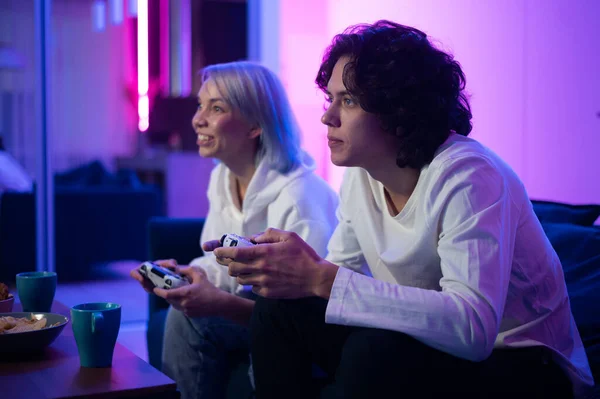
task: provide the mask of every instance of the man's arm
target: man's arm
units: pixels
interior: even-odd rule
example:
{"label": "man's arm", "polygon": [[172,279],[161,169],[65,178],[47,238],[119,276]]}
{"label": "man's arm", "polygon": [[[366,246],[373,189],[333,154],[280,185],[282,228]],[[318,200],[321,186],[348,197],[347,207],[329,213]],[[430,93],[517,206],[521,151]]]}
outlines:
{"label": "man's arm", "polygon": [[449,170],[439,178],[441,189],[447,190],[445,197],[439,193],[431,192],[432,198],[439,195],[439,202],[443,207],[438,249],[443,277],[440,281],[442,292],[385,282],[344,269],[338,271],[327,308],[326,319],[327,323],[386,329],[406,333],[430,346],[458,357],[476,361],[486,358],[493,348],[505,304],[512,261],[512,253],[517,225],[515,215],[511,215],[511,203],[502,178],[492,166],[483,161],[478,161],[467,173],[459,177],[459,170]]}

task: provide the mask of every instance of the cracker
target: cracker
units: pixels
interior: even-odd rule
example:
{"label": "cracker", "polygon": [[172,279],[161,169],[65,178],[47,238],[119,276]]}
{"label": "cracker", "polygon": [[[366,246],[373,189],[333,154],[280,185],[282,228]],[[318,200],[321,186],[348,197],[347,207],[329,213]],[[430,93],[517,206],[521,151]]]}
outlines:
{"label": "cracker", "polygon": [[[28,318],[16,318],[9,316],[4,317],[0,317],[0,334],[9,334],[26,332],[40,330],[46,327],[47,319],[45,318],[38,320],[32,317]],[[51,325],[47,327],[53,327]]]}

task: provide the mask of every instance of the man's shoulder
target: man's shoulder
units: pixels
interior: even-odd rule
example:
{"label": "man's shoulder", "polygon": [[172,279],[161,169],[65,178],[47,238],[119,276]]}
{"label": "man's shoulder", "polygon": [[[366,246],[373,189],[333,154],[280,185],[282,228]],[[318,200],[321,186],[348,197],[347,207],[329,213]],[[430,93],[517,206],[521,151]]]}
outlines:
{"label": "man's shoulder", "polygon": [[431,200],[444,201],[451,195],[463,190],[470,190],[472,201],[477,196],[489,198],[493,197],[511,199],[520,204],[526,195],[523,183],[513,169],[495,153],[475,140],[468,139],[455,143],[439,152],[431,163],[427,167],[424,175],[421,193],[427,196]]}
{"label": "man's shoulder", "polygon": [[352,187],[356,188],[361,187],[365,187],[369,186],[372,179],[369,174],[366,170],[360,167],[347,167],[344,173],[341,188],[348,188]]}
{"label": "man's shoulder", "polygon": [[454,162],[464,162],[465,159],[474,159],[489,158],[494,155],[492,151],[476,140],[463,136],[453,134],[446,142],[439,147],[431,163],[432,166],[440,166],[446,164],[451,164]]}
{"label": "man's shoulder", "polygon": [[466,137],[455,135],[438,149],[434,158],[430,164],[426,167],[427,175],[437,181],[441,178],[447,178],[454,177],[455,181],[461,175],[487,174],[489,176],[494,175],[500,177],[505,177],[509,176],[514,177],[514,173],[509,165],[504,162],[500,157],[491,150],[476,140]]}
{"label": "man's shoulder", "polygon": [[340,202],[345,208],[359,210],[372,206],[378,191],[381,190],[382,183],[373,178],[366,170],[360,167],[348,167],[345,172],[340,189]]}

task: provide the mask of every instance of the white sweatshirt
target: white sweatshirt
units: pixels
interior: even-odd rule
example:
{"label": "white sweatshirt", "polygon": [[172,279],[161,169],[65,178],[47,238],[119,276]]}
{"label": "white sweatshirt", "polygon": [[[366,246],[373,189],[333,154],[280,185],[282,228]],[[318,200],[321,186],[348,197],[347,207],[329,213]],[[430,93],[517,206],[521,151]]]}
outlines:
{"label": "white sweatshirt", "polygon": [[382,185],[361,168],[348,168],[340,191],[339,224],[328,246],[328,260],[341,266],[335,279],[326,313],[326,323],[379,328],[403,332],[432,347],[461,358],[477,361],[487,359],[493,348],[543,345],[553,350],[555,361],[570,375],[576,394],[594,383],[584,348],[572,315],[561,264],[534,213],[524,186],[511,168],[489,150],[474,140],[458,135],[452,135],[437,152],[433,161],[422,170],[415,189],[399,215],[391,216],[388,210]]}
{"label": "white sweatshirt", "polygon": [[[335,213],[338,203],[338,196],[327,183],[314,173],[316,163],[304,152],[301,165],[284,176],[263,162],[260,163],[249,185],[243,203],[241,212],[235,204],[236,192],[232,182],[231,171],[221,162],[212,171],[208,187],[209,210],[201,235],[200,244],[209,240],[219,239],[223,234],[234,233],[243,236],[250,236],[264,231],[270,227],[295,232],[311,246],[321,256],[325,256],[327,243],[337,223]],[[232,293],[240,294],[244,291],[248,291],[252,288],[240,286],[233,277],[229,276],[227,268],[217,263],[215,257],[211,252],[193,260],[190,265],[202,267],[207,273],[209,280],[218,287]]]}
{"label": "white sweatshirt", "polygon": [[33,187],[33,182],[31,178],[17,161],[6,151],[0,150],[0,193],[7,191],[30,192]]}

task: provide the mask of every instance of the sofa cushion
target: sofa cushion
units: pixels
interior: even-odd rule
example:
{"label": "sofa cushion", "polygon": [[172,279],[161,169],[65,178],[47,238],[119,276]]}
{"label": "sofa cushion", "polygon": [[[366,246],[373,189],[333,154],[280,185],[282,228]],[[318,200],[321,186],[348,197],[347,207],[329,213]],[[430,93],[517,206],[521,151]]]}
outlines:
{"label": "sofa cushion", "polygon": [[129,188],[133,189],[142,187],[142,184],[134,170],[126,169],[121,169],[113,173],[108,171],[100,161],[93,161],[60,173],[56,173],[54,182],[57,187],[86,188],[93,187],[116,188]]}
{"label": "sofa cushion", "polygon": [[600,215],[600,205],[593,204],[585,205],[575,205],[557,202],[535,200],[531,200],[534,211],[541,223],[570,223],[585,226],[592,226]]}
{"label": "sofa cushion", "polygon": [[580,333],[596,381],[600,381],[600,226],[580,226],[572,224],[558,223],[544,223],[542,225],[551,243],[561,260],[564,272],[570,299],[572,312]]}
{"label": "sofa cushion", "polygon": [[146,334],[148,357],[148,362],[154,367],[159,370],[162,370],[162,351],[166,319],[168,311],[167,309],[160,309],[151,313],[148,320]]}
{"label": "sofa cushion", "polygon": [[[54,228],[54,248],[56,269],[62,281],[83,279],[91,277],[92,266],[115,260],[134,259],[146,259],[148,240],[144,232],[149,219],[163,214],[161,198],[161,194],[155,187],[147,186],[136,189],[97,186],[86,187],[56,186],[54,200],[55,217]],[[35,270],[36,266],[36,229],[35,193],[4,193],[0,206],[0,281],[14,282],[16,273]]]}

